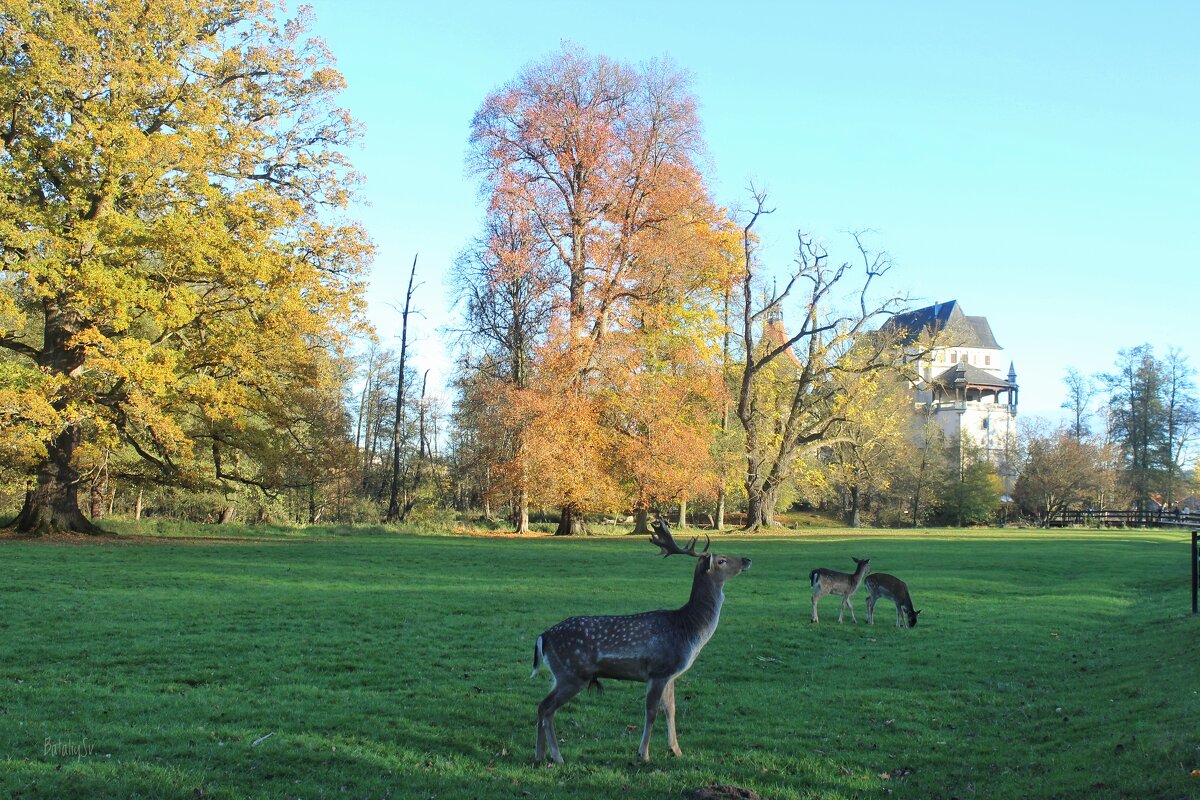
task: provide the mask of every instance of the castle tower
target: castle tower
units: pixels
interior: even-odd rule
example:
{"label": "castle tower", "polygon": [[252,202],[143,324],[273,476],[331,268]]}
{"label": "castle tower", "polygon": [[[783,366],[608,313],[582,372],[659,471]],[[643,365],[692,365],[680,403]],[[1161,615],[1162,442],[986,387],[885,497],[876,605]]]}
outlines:
{"label": "castle tower", "polygon": [[986,317],[965,315],[955,300],[892,316],[883,329],[893,334],[915,362],[918,378],[912,383],[915,408],[936,420],[946,435],[965,444],[969,442],[994,464],[1005,483],[1005,492],[1011,492],[1015,474],[1013,455],[1015,450],[1018,395],[1015,367],[1011,360],[1006,374],[1002,366],[1003,349],[996,340]]}

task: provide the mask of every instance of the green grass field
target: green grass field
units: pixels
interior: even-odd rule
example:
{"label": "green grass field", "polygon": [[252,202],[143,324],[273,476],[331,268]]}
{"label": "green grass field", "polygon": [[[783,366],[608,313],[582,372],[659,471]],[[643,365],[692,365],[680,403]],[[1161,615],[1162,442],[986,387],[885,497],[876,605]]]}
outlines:
{"label": "green grass field", "polygon": [[[677,687],[681,759],[669,755],[660,718],[649,766],[632,763],[641,730],[643,685],[608,682],[604,694],[581,694],[558,714],[565,767],[533,766],[535,707],[549,687],[547,675],[528,678],[535,636],[564,617],[582,613],[623,613],[680,605],[687,597],[693,563],[682,556],[664,560],[641,538],[552,539],[469,538],[279,530],[255,538],[137,539],[97,544],[0,541],[0,793],[19,798],[669,798],[710,783],[739,785],[769,798],[1200,798],[1200,622],[1191,616],[1186,533],[888,532],[832,531],[799,536],[721,537],[713,550],[754,558],[753,570],[730,583],[720,629]],[[872,568],[905,578],[923,615],[916,630],[897,630],[890,605],[867,628],[863,592],[854,599],[860,624],[836,625],[836,598],[824,600],[821,625],[810,625],[807,573],[816,566],[851,569],[850,555],[872,557]]]}

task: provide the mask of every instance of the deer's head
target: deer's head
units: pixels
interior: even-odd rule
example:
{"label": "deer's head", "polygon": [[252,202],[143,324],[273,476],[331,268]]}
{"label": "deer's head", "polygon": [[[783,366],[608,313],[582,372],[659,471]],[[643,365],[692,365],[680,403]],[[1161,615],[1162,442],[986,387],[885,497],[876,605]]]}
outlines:
{"label": "deer's head", "polygon": [[666,522],[660,518],[655,520],[651,525],[653,532],[649,540],[659,547],[664,557],[674,554],[689,555],[698,559],[695,571],[696,578],[703,578],[719,585],[731,578],[750,568],[752,559],[708,552],[712,541],[706,536],[706,545],[700,552],[696,551],[697,537],[693,537],[687,547],[680,547],[674,539]]}
{"label": "deer's head", "polygon": [[705,576],[709,579],[722,584],[727,580],[749,569],[752,559],[713,553],[704,553],[700,558],[696,568],[696,576]]}
{"label": "deer's head", "polygon": [[908,627],[912,628],[917,625],[918,615],[922,612],[919,610],[914,611],[911,606],[905,606],[903,609],[907,617]]}

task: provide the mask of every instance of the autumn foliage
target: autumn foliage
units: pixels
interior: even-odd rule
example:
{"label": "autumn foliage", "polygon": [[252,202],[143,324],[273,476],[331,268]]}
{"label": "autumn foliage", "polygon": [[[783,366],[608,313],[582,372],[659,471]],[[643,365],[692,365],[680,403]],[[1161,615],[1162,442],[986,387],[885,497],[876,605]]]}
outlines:
{"label": "autumn foliage", "polygon": [[[354,122],[332,102],[344,84],[320,42],[307,37],[304,16],[278,27],[272,5],[256,0],[50,3],[6,0],[0,8],[0,233],[4,278],[0,291],[0,340],[7,393],[18,392],[26,412],[6,418],[1,445],[31,462],[36,476],[18,524],[23,530],[93,529],[78,509],[77,492],[84,454],[145,464],[158,479],[192,486],[246,484],[275,488],[295,478],[284,474],[297,449],[314,464],[323,460],[311,450],[329,434],[316,419],[339,425],[339,343],[359,302],[360,272],[370,252],[362,230],[339,217],[357,180],[339,149],[355,134]],[[329,412],[312,416],[296,406],[313,403]]]}
{"label": "autumn foliage", "polygon": [[[723,387],[716,343],[721,335],[712,310],[730,280],[729,222],[708,196],[700,168],[704,153],[687,76],[662,61],[634,67],[569,48],[525,69],[519,77],[487,97],[472,123],[471,161],[488,196],[486,246],[460,264],[472,287],[471,298],[512,299],[496,288],[521,286],[544,304],[545,313],[532,320],[506,314],[505,336],[492,337],[491,360],[526,365],[529,370],[479,371],[478,381],[508,383],[504,418],[488,421],[505,426],[509,457],[497,465],[497,489],[543,505],[562,507],[570,518],[591,510],[648,505],[682,496],[715,492],[710,466],[711,426]],[[494,330],[495,308],[469,307],[468,326]],[[497,266],[489,272],[470,269],[483,257]],[[477,351],[476,364],[488,361]]]}

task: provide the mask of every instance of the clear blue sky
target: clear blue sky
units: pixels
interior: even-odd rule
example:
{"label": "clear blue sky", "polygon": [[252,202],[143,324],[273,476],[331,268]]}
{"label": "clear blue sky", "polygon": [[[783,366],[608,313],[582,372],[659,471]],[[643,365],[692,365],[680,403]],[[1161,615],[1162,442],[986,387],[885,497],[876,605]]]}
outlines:
{"label": "clear blue sky", "polygon": [[441,381],[450,369],[437,327],[449,320],[444,277],[454,257],[479,227],[482,206],[464,164],[469,121],[485,95],[567,40],[625,62],[666,55],[692,73],[712,163],[711,184],[719,204],[744,206],[749,182],[768,187],[776,213],[762,226],[768,267],[788,268],[798,227],[815,234],[836,254],[852,255],[843,231],[871,229],[871,243],[893,255],[892,284],[922,305],[956,298],[968,314],[986,316],[1019,375],[1022,413],[1058,418],[1067,367],[1088,373],[1110,369],[1119,349],[1149,342],[1161,354],[1177,346],[1200,368],[1200,4],[1189,2],[968,3],[964,2],[765,2],[744,9],[730,2],[372,2],[368,0],[316,0],[316,31],[332,49],[350,86],[342,102],[366,127],[365,141],[352,157],[367,179],[364,207],[356,210],[379,247],[370,290],[371,315],[385,343],[398,341],[398,315],[390,306],[401,299],[413,253],[420,252],[416,364]]}

